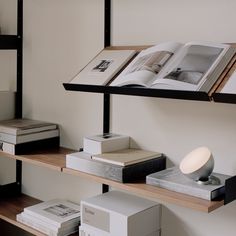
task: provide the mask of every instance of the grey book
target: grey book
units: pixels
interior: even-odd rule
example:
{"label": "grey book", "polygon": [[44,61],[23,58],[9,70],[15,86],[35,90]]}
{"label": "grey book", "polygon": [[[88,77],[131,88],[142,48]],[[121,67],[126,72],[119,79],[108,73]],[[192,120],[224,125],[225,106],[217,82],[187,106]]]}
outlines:
{"label": "grey book", "polygon": [[66,157],[66,167],[69,168],[84,172],[102,177],[120,182],[135,182],[141,180],[145,180],[146,175],[165,169],[166,165],[166,158],[162,154],[158,154],[158,155],[149,160],[141,161],[137,163],[126,166],[122,166],[108,163],[95,160],[92,159],[90,154],[83,152],[75,152],[77,153],[67,154]]}
{"label": "grey book", "polygon": [[212,200],[223,195],[225,192],[225,180],[231,177],[231,176],[221,174],[217,173],[213,173],[212,175],[220,180],[221,183],[217,185],[211,184],[203,185],[196,182],[183,175],[182,173],[178,167],[173,167],[161,171],[156,173],[151,174],[146,177],[146,183],[152,185],[170,190],[182,193],[201,198],[208,200]]}

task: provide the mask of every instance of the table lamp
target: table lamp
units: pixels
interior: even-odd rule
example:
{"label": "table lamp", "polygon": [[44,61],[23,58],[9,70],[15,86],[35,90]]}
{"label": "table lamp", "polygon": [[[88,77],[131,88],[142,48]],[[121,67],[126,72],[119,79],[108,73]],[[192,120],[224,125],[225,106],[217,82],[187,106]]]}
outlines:
{"label": "table lamp", "polygon": [[220,183],[219,179],[213,176],[212,172],[214,168],[214,159],[212,154],[210,150],[206,147],[200,147],[195,149],[186,155],[181,162],[179,167],[182,173],[189,178],[195,181],[199,184],[220,184]]}

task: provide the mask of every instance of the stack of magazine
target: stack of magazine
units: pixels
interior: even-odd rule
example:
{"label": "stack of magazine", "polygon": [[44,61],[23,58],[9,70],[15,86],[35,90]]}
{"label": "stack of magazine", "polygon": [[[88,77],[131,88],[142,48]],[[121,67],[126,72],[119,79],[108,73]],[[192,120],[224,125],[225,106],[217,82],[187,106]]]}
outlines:
{"label": "stack of magazine", "polygon": [[0,150],[7,153],[14,155],[21,154],[25,154],[25,152],[31,151],[39,148],[59,146],[59,130],[57,124],[41,121],[29,119],[13,119],[7,120],[0,121]]}
{"label": "stack of magazine", "polygon": [[22,223],[39,231],[47,235],[54,236],[64,236],[69,235],[77,231],[78,231],[78,227],[80,222],[80,205],[75,204],[66,200],[61,200],[55,199],[49,201],[40,203],[29,207],[24,208],[23,212],[17,215],[17,221]]}
{"label": "stack of magazine", "polygon": [[84,138],[84,145],[83,152],[79,152],[68,154],[66,157],[66,167],[102,177],[120,182],[135,182],[139,180],[144,180],[146,176],[151,173],[159,171],[165,169],[166,163],[166,158],[161,153],[157,152],[150,151],[130,148],[129,143],[129,137],[125,135],[122,135],[110,133],[109,134],[105,134],[90,136]]}

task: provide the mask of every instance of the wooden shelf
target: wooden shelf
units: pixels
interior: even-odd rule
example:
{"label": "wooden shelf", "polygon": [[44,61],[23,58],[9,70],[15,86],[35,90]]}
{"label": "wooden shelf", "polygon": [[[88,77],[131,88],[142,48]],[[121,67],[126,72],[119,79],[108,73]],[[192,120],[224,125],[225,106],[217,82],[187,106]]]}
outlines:
{"label": "wooden shelf", "polygon": [[19,45],[20,39],[17,35],[0,35],[0,49],[3,50],[14,50],[18,49]]}
{"label": "wooden shelf", "polygon": [[149,197],[166,202],[171,203],[189,208],[200,211],[206,212],[208,213],[224,205],[224,200],[216,201],[210,201],[194,197],[188,195],[175,192],[142,183],[130,183],[126,184],[114,181],[100,177],[67,168],[63,168],[63,172],[69,174],[80,176],[93,181],[111,186],[120,189],[128,191],[131,193],[135,193],[141,195],[145,197]]}
{"label": "wooden shelf", "polygon": [[157,200],[162,200],[160,201],[171,203],[189,208],[200,211],[206,212],[208,213],[224,205],[224,200],[214,201],[210,201],[171,191],[142,183],[130,183],[126,184],[114,181],[104,178],[82,172],[67,168],[66,167],[66,154],[71,153],[76,151],[64,148],[60,148],[57,150],[42,151],[34,154],[20,155],[16,155],[16,156],[3,153],[4,152],[0,153],[0,156],[4,156],[25,162],[35,165],[41,166],[59,171],[65,173],[82,177],[99,183],[108,185],[119,189],[128,191],[146,197],[150,197]]}
{"label": "wooden shelf", "polygon": [[35,165],[44,167],[52,169],[58,171],[62,171],[62,168],[66,166],[66,164],[65,155],[69,153],[75,152],[75,150],[73,150],[65,148],[59,148],[57,149],[53,149],[45,150],[27,154],[21,155],[13,155],[2,152],[0,152],[0,157],[6,157],[10,158]]}
{"label": "wooden shelf", "polygon": [[30,197],[26,195],[20,195],[22,196],[0,200],[0,219],[1,219],[24,230],[38,236],[45,236],[45,234],[43,234],[40,232],[34,229],[16,221],[16,215],[22,212],[24,208],[38,203],[41,202],[40,200]]}
{"label": "wooden shelf", "polygon": [[[22,229],[34,235],[39,236],[46,236],[45,234],[41,233],[41,232],[21,223],[16,221],[16,215],[20,213],[24,210],[25,207],[31,206],[41,202],[40,200],[31,197],[23,194],[21,196],[0,200],[0,219],[5,221]],[[73,236],[78,235],[78,233],[74,233],[69,236]]]}

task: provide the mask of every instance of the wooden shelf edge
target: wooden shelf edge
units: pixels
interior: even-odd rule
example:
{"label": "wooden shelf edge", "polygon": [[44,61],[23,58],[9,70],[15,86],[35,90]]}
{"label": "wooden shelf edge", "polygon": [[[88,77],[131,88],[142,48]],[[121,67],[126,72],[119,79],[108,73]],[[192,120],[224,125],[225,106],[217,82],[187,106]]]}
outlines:
{"label": "wooden shelf edge", "polygon": [[[24,194],[21,194],[23,195],[17,197],[4,199],[0,200],[0,219],[28,232],[34,235],[39,236],[45,236],[47,235],[43,233],[17,221],[16,219],[16,215],[22,212],[24,208],[38,203],[42,201]],[[78,233],[76,234],[75,233],[70,235],[70,236],[74,236],[79,234]]]}
{"label": "wooden shelf edge", "polygon": [[99,183],[104,184],[120,189],[124,190],[141,195],[145,197],[150,197],[156,200],[161,200],[161,201],[175,204],[181,206],[204,212],[209,213],[224,205],[224,200],[218,201],[210,201],[183,194],[171,191],[142,183],[130,183],[126,184],[114,181],[97,176],[89,174],[75,170],[67,168],[63,168],[63,172],[69,174],[79,176]]}
{"label": "wooden shelf edge", "polygon": [[57,149],[45,150],[38,152],[28,154],[18,155],[12,155],[7,153],[1,152],[0,153],[0,157],[4,157],[22,161],[23,162],[51,169],[57,171],[61,172],[63,170],[61,169],[65,167],[65,158],[66,154],[73,152],[75,152],[75,150],[70,149],[62,147],[61,147]]}

